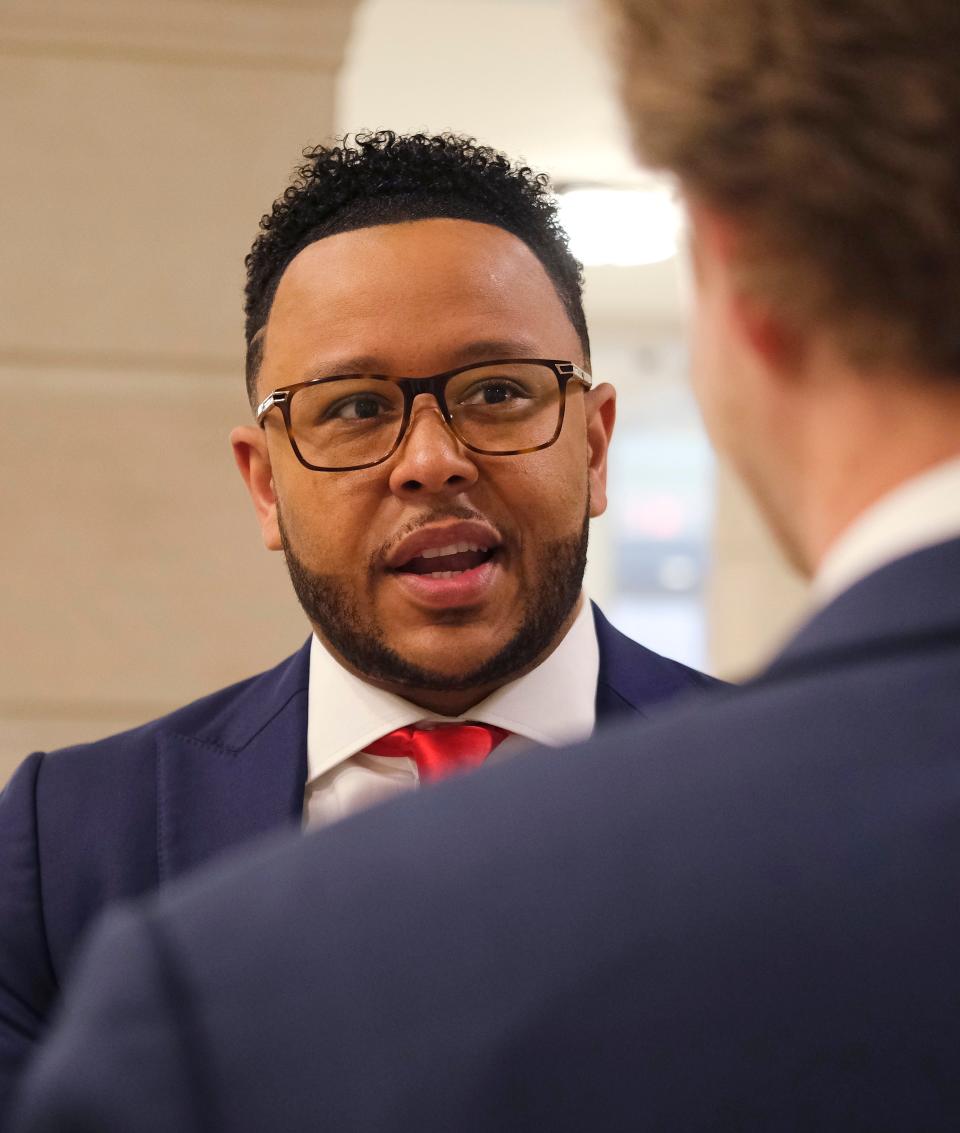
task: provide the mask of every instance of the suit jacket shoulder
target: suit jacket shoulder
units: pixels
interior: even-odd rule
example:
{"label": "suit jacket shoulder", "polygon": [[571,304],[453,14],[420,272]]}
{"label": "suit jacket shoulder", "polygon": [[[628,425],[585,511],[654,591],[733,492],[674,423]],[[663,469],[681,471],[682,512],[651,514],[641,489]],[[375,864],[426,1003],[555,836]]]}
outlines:
{"label": "suit jacket shoulder", "polygon": [[240,842],[299,818],[305,769],[307,646],[274,669],[209,695],[164,717],[99,741],[28,757],[0,794],[0,1111],[24,1055],[38,1035],[87,925],[105,905],[142,894]]}
{"label": "suit jacket shoulder", "polygon": [[[217,692],[150,723],[97,742],[31,757],[14,777],[0,802],[0,959],[9,985],[5,1009],[0,983],[0,1045],[5,1022],[12,1045],[8,1073],[25,1048],[24,1035],[35,1038],[86,926],[104,906],[147,893],[229,848],[300,819],[306,768],[306,732],[309,642],[296,655],[270,671]],[[597,696],[597,721],[644,717],[655,707],[682,694],[718,683],[629,640],[594,607],[600,662]],[[0,1094],[3,1072],[0,1051]]]}
{"label": "suit jacket shoulder", "polygon": [[273,669],[213,693],[145,725],[96,742],[56,751],[38,758],[35,791],[39,867],[43,873],[48,939],[56,968],[63,967],[88,918],[107,902],[145,892],[247,838],[299,817],[305,761],[306,695],[309,649],[309,644]]}
{"label": "suit jacket shoulder", "polygon": [[724,687],[724,682],[656,653],[626,636],[611,624],[596,604],[592,604],[600,656],[597,693],[597,722],[605,724],[632,716],[646,717],[652,709],[684,695]]}

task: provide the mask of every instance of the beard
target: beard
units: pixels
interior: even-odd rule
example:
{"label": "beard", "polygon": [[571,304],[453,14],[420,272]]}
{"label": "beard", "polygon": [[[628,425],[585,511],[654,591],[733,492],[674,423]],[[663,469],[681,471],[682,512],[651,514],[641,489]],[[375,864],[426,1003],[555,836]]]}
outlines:
{"label": "beard", "polygon": [[[457,674],[442,673],[406,659],[388,644],[384,628],[369,615],[339,576],[314,572],[296,555],[278,508],[278,524],[288,571],[299,601],[308,618],[337,653],[360,674],[372,680],[419,690],[465,692],[482,686],[503,684],[532,667],[555,643],[579,597],[586,563],[590,508],[588,499],[583,522],[577,534],[542,544],[535,563],[536,583],[528,583],[522,596],[521,623],[512,638],[481,664]],[[439,616],[438,622],[466,621],[463,616],[452,618]],[[473,519],[473,512],[459,515]]]}

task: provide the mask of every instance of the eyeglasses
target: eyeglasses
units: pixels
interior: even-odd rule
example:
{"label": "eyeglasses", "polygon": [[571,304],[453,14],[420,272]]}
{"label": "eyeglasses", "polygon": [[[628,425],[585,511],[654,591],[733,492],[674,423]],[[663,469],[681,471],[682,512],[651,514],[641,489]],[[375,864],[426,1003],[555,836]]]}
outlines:
{"label": "eyeglasses", "polygon": [[317,378],[275,390],[256,407],[256,423],[265,428],[265,415],[275,407],[281,410],[289,441],[299,462],[313,471],[349,471],[372,467],[389,459],[400,445],[410,421],[414,399],[421,394],[433,395],[446,425],[466,448],[481,455],[504,456],[528,454],[551,446],[562,430],[568,385],[572,380],[589,389],[593,378],[572,361],[523,358],[483,361],[426,378],[397,378],[379,374],[351,374]]}

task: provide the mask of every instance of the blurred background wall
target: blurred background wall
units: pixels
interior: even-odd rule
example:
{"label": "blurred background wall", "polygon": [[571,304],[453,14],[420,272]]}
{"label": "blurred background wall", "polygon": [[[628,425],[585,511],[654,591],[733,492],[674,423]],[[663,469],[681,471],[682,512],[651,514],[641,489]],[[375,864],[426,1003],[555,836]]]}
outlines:
{"label": "blurred background wall", "polygon": [[277,662],[307,633],[279,557],[264,551],[226,440],[230,426],[248,418],[242,380],[242,262],[261,214],[284,187],[303,147],[340,132],[383,127],[467,132],[550,173],[559,187],[633,189],[640,210],[627,221],[647,242],[627,255],[602,250],[604,207],[579,217],[595,375],[618,385],[620,397],[609,514],[593,526],[587,586],[620,627],[653,647],[723,675],[744,676],[772,650],[803,608],[803,589],[774,552],[736,482],[714,463],[686,387],[685,275],[667,189],[634,166],[615,105],[595,16],[578,0],[76,0],[2,0],[0,18],[3,255],[0,259],[0,385],[5,413],[0,500],[4,566],[0,599],[0,783],[29,751],[97,737],[137,723]]}

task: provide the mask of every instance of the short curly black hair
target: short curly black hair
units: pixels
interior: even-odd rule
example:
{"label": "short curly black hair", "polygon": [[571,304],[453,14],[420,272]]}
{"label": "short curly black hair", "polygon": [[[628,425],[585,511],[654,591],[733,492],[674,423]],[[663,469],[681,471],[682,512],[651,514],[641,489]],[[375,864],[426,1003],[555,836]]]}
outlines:
{"label": "short curly black hair", "polygon": [[292,259],[308,245],[323,237],[371,226],[430,218],[463,219],[496,225],[521,239],[536,254],[554,285],[589,360],[589,341],[582,301],[583,269],[570,251],[566,234],[560,226],[548,178],[465,136],[448,133],[431,136],[420,133],[401,136],[387,130],[344,137],[334,145],[305,149],[306,162],[297,170],[293,182],[260,220],[260,231],[245,261],[247,276],[245,295],[248,394],[253,404],[262,351],[262,335],[280,278]]}

